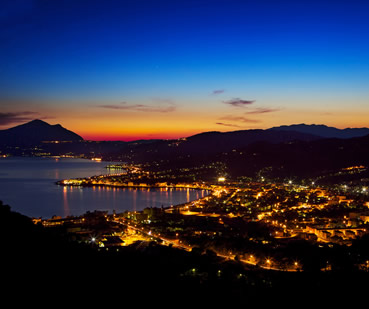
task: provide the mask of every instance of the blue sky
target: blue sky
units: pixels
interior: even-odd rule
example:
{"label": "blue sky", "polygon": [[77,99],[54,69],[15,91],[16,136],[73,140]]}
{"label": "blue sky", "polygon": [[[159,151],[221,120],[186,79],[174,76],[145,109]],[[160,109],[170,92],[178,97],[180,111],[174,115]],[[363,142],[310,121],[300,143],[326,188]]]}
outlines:
{"label": "blue sky", "polygon": [[[62,124],[90,138],[130,139],[134,137],[171,136],[183,136],[202,131],[261,128],[298,122],[323,123],[337,127],[368,126],[369,104],[369,1],[233,1],[197,1],[89,0],[37,1],[5,0],[0,3],[0,105],[0,124],[3,128],[12,126],[25,119],[35,117]],[[236,106],[227,103],[235,99],[254,102]]]}

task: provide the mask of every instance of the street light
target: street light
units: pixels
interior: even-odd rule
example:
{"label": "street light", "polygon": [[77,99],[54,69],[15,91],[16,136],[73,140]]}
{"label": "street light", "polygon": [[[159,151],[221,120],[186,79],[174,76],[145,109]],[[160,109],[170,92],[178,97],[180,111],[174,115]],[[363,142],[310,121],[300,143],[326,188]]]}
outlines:
{"label": "street light", "polygon": [[271,263],[270,259],[267,259],[266,262],[269,268],[270,268],[271,264]]}

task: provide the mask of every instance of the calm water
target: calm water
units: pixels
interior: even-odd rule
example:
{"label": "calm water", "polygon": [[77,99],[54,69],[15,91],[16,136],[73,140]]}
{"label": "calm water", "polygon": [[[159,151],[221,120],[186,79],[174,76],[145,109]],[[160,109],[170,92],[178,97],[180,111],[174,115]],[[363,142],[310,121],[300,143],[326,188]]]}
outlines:
{"label": "calm water", "polygon": [[88,211],[103,210],[120,212],[137,210],[141,210],[147,207],[157,207],[174,205],[197,199],[207,195],[207,191],[203,190],[177,189],[138,189],[91,187],[82,188],[72,187],[66,187],[55,185],[55,181],[68,178],[87,177],[95,175],[107,174],[105,167],[110,162],[97,162],[88,160],[63,158],[59,159],[43,158],[24,158],[13,157],[0,159],[0,200],[11,206],[11,209],[31,217],[50,218],[54,215],[65,217],[69,215],[81,215]]}

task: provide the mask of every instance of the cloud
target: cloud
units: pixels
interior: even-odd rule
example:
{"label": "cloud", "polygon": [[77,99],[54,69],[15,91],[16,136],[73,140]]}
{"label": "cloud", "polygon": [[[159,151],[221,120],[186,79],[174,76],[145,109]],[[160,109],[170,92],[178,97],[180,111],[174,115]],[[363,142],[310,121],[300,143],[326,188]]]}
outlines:
{"label": "cloud", "polygon": [[108,109],[123,110],[128,110],[144,112],[152,112],[165,113],[172,112],[176,110],[176,106],[172,101],[168,100],[160,100],[162,101],[158,103],[164,103],[164,107],[163,104],[158,104],[154,106],[142,104],[128,104],[125,102],[121,102],[120,104],[106,105],[98,105],[97,107]]}
{"label": "cloud", "polygon": [[238,122],[249,123],[256,123],[260,122],[260,120],[252,119],[241,116],[238,116],[229,115],[219,118],[219,120],[225,120]]}
{"label": "cloud", "polygon": [[256,101],[254,100],[243,100],[239,98],[235,98],[227,101],[223,101],[223,103],[229,105],[239,107],[247,106],[252,104]]}
{"label": "cloud", "polygon": [[238,127],[239,129],[240,126],[235,124],[231,124],[219,122],[218,122],[215,124],[229,127]]}
{"label": "cloud", "polygon": [[20,123],[30,121],[36,118],[39,114],[40,113],[28,111],[24,111],[22,112],[15,112],[1,113],[0,111],[0,126],[3,126],[15,123]]}
{"label": "cloud", "polygon": [[245,112],[244,114],[262,114],[267,113],[280,111],[280,109],[266,108],[256,108],[258,109],[253,109],[255,110]]}
{"label": "cloud", "polygon": [[226,91],[223,89],[219,89],[217,90],[213,90],[211,94],[214,95],[218,95],[223,93]]}

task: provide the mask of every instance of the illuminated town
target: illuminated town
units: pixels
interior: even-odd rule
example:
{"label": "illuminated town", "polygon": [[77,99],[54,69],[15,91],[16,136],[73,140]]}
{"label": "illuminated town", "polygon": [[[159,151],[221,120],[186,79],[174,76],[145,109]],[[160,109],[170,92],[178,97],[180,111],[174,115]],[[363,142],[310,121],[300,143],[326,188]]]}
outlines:
{"label": "illuminated town", "polygon": [[[153,241],[164,246],[171,246],[188,251],[210,252],[226,260],[235,260],[247,266],[290,272],[303,271],[312,267],[318,267],[321,272],[341,267],[339,257],[328,259],[329,252],[338,247],[350,248],[355,240],[369,233],[369,197],[366,187],[351,187],[345,186],[319,187],[313,182],[308,185],[295,184],[290,180],[285,183],[271,183],[262,178],[259,182],[228,182],[226,177],[220,176],[212,182],[180,182],[176,179],[182,179],[183,175],[166,174],[149,171],[140,166],[124,164],[117,164],[106,168],[116,169],[118,173],[96,176],[84,179],[75,179],[61,180],[58,185],[73,186],[105,186],[116,189],[127,187],[143,190],[158,188],[162,190],[172,190],[176,188],[206,190],[210,193],[203,198],[180,205],[174,205],[164,208],[147,208],[141,211],[108,214],[107,212],[94,214],[103,217],[112,228],[105,234],[96,231],[100,236],[94,238],[93,243],[100,248],[127,246],[139,241],[148,242]],[[85,241],[91,242],[91,232],[84,227],[85,218],[81,217],[64,219],[59,217],[42,221],[43,225],[49,227],[65,224]],[[322,255],[315,261],[298,248],[299,243],[321,251]],[[355,256],[351,262],[358,269],[367,268],[367,257]],[[349,171],[366,168],[362,166],[344,168]],[[87,217],[94,215],[89,213]]]}

